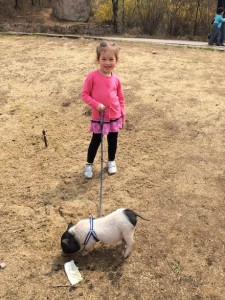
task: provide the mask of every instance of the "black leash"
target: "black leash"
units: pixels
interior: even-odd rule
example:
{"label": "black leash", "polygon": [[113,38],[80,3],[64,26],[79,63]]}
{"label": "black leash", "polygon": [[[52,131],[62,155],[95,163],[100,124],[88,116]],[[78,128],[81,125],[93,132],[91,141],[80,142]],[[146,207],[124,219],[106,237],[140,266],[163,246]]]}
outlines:
{"label": "black leash", "polygon": [[105,108],[100,114],[100,120],[101,136],[101,164],[100,181],[100,202],[99,206],[98,217],[101,217],[102,203],[102,194],[103,172],[103,165],[104,161],[103,156],[103,128],[104,124]]}

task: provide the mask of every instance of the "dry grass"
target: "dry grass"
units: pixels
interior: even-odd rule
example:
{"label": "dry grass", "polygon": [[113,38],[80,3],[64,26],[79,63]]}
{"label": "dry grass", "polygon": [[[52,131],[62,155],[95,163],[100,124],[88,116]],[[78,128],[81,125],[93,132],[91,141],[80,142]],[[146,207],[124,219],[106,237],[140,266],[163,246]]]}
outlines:
{"label": "dry grass", "polygon": [[[104,175],[103,190],[103,216],[119,207],[129,207],[150,218],[151,222],[138,221],[135,239],[135,245],[131,256],[125,262],[122,257],[123,245],[111,246],[98,246],[87,258],[77,254],[71,257],[61,256],[60,237],[68,222],[87,218],[90,213],[97,214],[99,199],[99,181],[100,159],[97,155],[94,180],[86,181],[82,175],[90,136],[88,132],[89,118],[80,97],[83,81],[88,71],[96,67],[94,63],[95,41],[48,38],[0,36],[1,85],[0,98],[0,175],[0,221],[1,235],[0,262],[5,262],[8,266],[0,271],[0,298],[5,300],[68,299],[108,299],[195,300],[221,300],[225,298],[224,278],[225,272],[224,247],[225,240],[224,187],[225,182],[224,157],[225,142],[224,133],[225,93],[222,86],[224,69],[222,62],[224,53],[202,50],[120,42],[121,50],[121,59],[116,71],[122,79],[126,98],[127,116],[127,128],[120,133],[117,161],[119,172],[114,176]],[[63,263],[73,258],[85,279],[74,289],[54,286],[69,285],[63,270]],[[45,148],[42,136],[42,129],[46,130],[49,147]]]}

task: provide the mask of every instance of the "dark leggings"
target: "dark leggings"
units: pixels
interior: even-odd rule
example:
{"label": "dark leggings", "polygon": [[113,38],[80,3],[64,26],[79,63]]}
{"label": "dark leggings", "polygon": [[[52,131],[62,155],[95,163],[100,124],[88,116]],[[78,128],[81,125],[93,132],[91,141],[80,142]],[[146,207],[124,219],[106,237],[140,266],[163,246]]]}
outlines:
{"label": "dark leggings", "polygon": [[[93,133],[91,141],[88,149],[87,160],[88,163],[93,163],[99,147],[101,143],[101,134],[97,134]],[[115,160],[115,158],[117,147],[118,132],[111,132],[107,135],[108,149],[108,160],[111,161]]]}

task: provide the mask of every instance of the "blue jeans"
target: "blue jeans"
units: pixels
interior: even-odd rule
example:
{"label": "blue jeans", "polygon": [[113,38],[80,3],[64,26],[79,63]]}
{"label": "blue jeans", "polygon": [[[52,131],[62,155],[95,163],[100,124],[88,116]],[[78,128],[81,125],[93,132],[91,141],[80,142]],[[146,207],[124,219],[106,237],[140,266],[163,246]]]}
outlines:
{"label": "blue jeans", "polygon": [[212,34],[209,41],[209,45],[213,45],[215,41],[216,45],[219,45],[220,43],[220,28],[219,28],[215,25],[213,25],[212,32]]}
{"label": "blue jeans", "polygon": [[220,44],[221,46],[224,42],[225,27],[225,23],[222,23],[222,25],[220,29]]}

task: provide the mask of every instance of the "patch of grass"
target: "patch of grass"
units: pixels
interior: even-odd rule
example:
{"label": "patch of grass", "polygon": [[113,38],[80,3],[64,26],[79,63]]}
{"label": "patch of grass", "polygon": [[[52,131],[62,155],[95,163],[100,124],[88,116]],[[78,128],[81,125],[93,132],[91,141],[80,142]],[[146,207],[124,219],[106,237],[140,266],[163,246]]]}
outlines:
{"label": "patch of grass", "polygon": [[180,274],[182,270],[181,265],[179,261],[175,260],[171,263],[167,260],[167,262],[169,266],[174,273],[178,275],[179,274]]}
{"label": "patch of grass", "polygon": [[179,274],[181,271],[181,267],[180,262],[176,261],[175,261],[172,266],[172,269],[175,274]]}
{"label": "patch of grass", "polygon": [[1,26],[0,27],[0,32],[6,32],[5,28]]}

